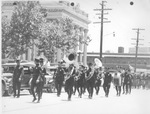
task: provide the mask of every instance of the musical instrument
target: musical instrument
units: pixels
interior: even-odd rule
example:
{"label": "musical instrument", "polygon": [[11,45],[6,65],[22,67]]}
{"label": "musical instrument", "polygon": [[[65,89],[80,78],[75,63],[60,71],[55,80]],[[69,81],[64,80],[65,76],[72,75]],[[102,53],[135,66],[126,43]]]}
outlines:
{"label": "musical instrument", "polygon": [[70,53],[66,55],[64,55],[63,60],[62,60],[64,64],[65,62],[65,66],[68,67],[69,67],[70,64],[75,64],[75,60],[77,56],[78,55],[74,52]]}
{"label": "musical instrument", "polygon": [[88,76],[85,77],[86,81],[92,78],[94,73],[94,69],[92,67],[92,69]]}
{"label": "musical instrument", "polygon": [[97,80],[101,79],[103,77],[101,75],[104,73],[100,72],[99,71],[97,78]]}
{"label": "musical instrument", "polygon": [[75,76],[75,81],[78,81],[80,78],[82,72],[79,70],[78,69],[78,74],[79,75]]}
{"label": "musical instrument", "polygon": [[97,58],[95,58],[94,61],[96,65],[95,68],[99,68],[102,67],[102,62]]}
{"label": "musical instrument", "polygon": [[71,71],[67,73],[67,75],[65,77],[65,81],[66,81],[75,75],[72,75],[74,70],[74,67],[72,67]]}

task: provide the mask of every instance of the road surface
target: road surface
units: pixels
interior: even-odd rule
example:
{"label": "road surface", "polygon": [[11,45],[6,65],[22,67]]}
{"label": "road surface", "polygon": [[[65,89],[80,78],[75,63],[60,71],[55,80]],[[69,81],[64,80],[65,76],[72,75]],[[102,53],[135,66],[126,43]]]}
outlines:
{"label": "road surface", "polygon": [[122,94],[119,98],[118,96],[117,98],[115,89],[112,87],[110,91],[109,97],[107,99],[104,95],[103,89],[101,88],[99,95],[96,95],[94,91],[94,95],[92,99],[88,99],[88,95],[89,94],[85,93],[82,98],[79,98],[77,94],[72,96],[72,100],[70,101],[67,100],[67,93],[62,93],[60,97],[56,97],[56,93],[43,93],[43,96],[40,103],[32,102],[33,97],[27,92],[23,93],[22,91],[21,93],[21,97],[19,98],[13,98],[12,96],[4,97],[2,99],[2,114],[150,114],[150,90],[134,89],[133,89],[131,94],[127,95]]}

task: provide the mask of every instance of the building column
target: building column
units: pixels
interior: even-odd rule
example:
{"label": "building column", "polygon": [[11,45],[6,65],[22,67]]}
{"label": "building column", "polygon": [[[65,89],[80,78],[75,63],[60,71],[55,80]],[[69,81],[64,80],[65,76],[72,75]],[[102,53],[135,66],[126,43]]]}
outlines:
{"label": "building column", "polygon": [[32,51],[31,49],[28,49],[28,61],[31,61],[31,57]]}
{"label": "building column", "polygon": [[[84,43],[84,46],[83,55],[84,53],[83,58],[83,65],[87,65],[87,45],[88,44]],[[84,31],[84,41],[88,40],[87,39],[87,35],[88,31],[86,28]]]}
{"label": "building column", "polygon": [[[82,42],[84,38],[84,30],[81,26],[80,31],[81,33],[79,45],[79,51],[80,51],[79,55],[79,59],[80,61],[79,62],[83,63],[83,58],[82,60],[83,56],[83,53],[82,55],[83,51],[83,43]],[[81,42],[81,43],[80,44],[80,42]]]}
{"label": "building column", "polygon": [[57,62],[58,62],[62,59],[61,56],[61,49],[57,49]]}

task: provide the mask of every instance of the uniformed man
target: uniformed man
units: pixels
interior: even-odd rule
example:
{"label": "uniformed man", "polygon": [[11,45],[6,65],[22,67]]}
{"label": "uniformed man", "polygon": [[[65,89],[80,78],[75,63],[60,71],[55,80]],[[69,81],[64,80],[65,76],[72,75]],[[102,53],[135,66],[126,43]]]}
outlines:
{"label": "uniformed man", "polygon": [[89,63],[88,65],[88,69],[86,73],[86,79],[85,77],[86,80],[87,90],[89,94],[89,97],[88,95],[89,99],[92,99],[93,95],[93,91],[95,82],[94,71],[94,67],[92,63]]}
{"label": "uniformed man", "polygon": [[130,70],[126,70],[124,77],[123,88],[123,95],[124,93],[126,94],[130,93],[129,94],[131,93],[131,87],[132,83],[131,80],[132,82],[131,77]]}
{"label": "uniformed man", "polygon": [[24,73],[23,67],[21,66],[20,65],[20,60],[18,60],[20,59],[16,60],[17,65],[14,70],[13,75],[13,89],[14,95],[12,96],[16,97],[16,87],[18,90],[17,98],[21,97],[20,96],[20,92],[21,82],[22,77]]}
{"label": "uniformed man", "polygon": [[85,75],[84,68],[84,67],[85,66],[81,65],[80,66],[77,78],[76,81],[77,79],[77,88],[79,95],[80,99],[81,98],[84,90],[83,91],[84,87]]}
{"label": "uniformed man", "polygon": [[121,73],[119,72],[115,72],[113,79],[113,83],[115,87],[117,94],[117,96],[120,96],[121,92],[121,84],[122,86]]}
{"label": "uniformed man", "polygon": [[105,96],[108,97],[109,93],[110,85],[111,87],[112,75],[108,72],[110,71],[105,71],[107,72],[103,75],[105,75],[104,78],[103,88],[105,93]]}
{"label": "uniformed man", "polygon": [[41,99],[42,97],[43,90],[44,84],[44,83],[46,80],[45,81],[45,76],[47,73],[46,72],[46,68],[44,66],[44,59],[42,58],[39,59],[40,63],[41,71],[42,75],[41,76],[41,80],[39,84],[40,94],[41,92]]}
{"label": "uniformed man", "polygon": [[61,93],[61,91],[63,84],[64,80],[64,76],[65,72],[62,66],[62,62],[58,62],[58,67],[55,73],[55,84],[57,91],[57,96],[59,97]]}
{"label": "uniformed man", "polygon": [[38,85],[40,81],[41,77],[40,79],[41,73],[41,67],[39,65],[39,59],[35,59],[35,63],[36,65],[33,69],[33,75],[31,83],[31,90],[33,97],[34,97],[32,102],[35,102],[33,101],[37,100],[35,94],[34,88],[37,87],[36,91],[38,95],[38,101],[36,102],[40,102],[41,95],[40,92],[41,89],[39,89],[39,85]]}
{"label": "uniformed man", "polygon": [[71,97],[73,93],[74,77],[75,75],[75,66],[72,64],[71,63],[68,69],[68,74],[66,75],[65,82],[65,91],[67,92],[68,96],[68,101],[72,100],[71,99]]}
{"label": "uniformed man", "polygon": [[96,71],[95,74],[96,78],[95,76],[95,85],[96,95],[100,94],[99,93],[100,88],[102,81],[101,81],[103,73],[102,70],[102,68],[99,68],[94,71]]}

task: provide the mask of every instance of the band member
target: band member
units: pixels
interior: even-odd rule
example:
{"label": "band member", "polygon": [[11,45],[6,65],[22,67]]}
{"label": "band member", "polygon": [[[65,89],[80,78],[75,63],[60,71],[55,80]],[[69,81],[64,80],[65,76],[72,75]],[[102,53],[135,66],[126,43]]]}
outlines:
{"label": "band member", "polygon": [[117,96],[120,96],[121,92],[122,79],[121,78],[121,73],[117,72],[116,71],[113,78],[113,82],[117,93]]}
{"label": "band member", "polygon": [[109,93],[110,85],[111,87],[112,75],[108,72],[110,71],[105,71],[107,72],[103,75],[105,75],[104,78],[103,88],[105,93],[105,96],[108,97]]}
{"label": "band member", "polygon": [[79,69],[76,68],[75,70],[74,83],[73,89],[74,87],[73,92],[74,96],[75,95],[77,88],[78,84],[77,86],[78,82],[79,75],[78,77],[79,71]]}
{"label": "band member", "polygon": [[86,73],[87,74],[86,77],[87,90],[89,94],[88,98],[89,96],[89,99],[92,99],[93,95],[93,90],[95,82],[95,78],[93,74],[94,74],[94,69],[92,63],[89,63],[88,66],[89,67]]}
{"label": "band member", "polygon": [[87,78],[87,67],[83,66],[84,68],[83,73],[84,71],[85,77],[83,81],[83,86],[84,84],[83,89],[83,95],[86,91],[87,85],[86,76]]}
{"label": "band member", "polygon": [[61,91],[63,84],[64,80],[64,76],[65,72],[62,66],[62,64],[60,61],[58,64],[58,67],[55,73],[55,84],[57,91],[57,96],[59,97],[61,93]]}
{"label": "band member", "polygon": [[84,90],[83,91],[84,87],[85,76],[84,67],[83,65],[82,65],[81,64],[78,70],[77,76],[75,77],[76,83],[78,85],[76,85],[78,93],[79,93],[79,97],[81,98]]}
{"label": "band member", "polygon": [[46,82],[45,77],[46,73],[47,75],[46,70],[44,66],[44,60],[45,59],[41,58],[38,60],[40,61],[41,73],[41,80],[38,85],[40,90],[41,98],[42,98],[43,89],[44,85],[45,80]]}
{"label": "band member", "polygon": [[68,95],[68,99],[70,102],[71,98],[71,97],[73,93],[74,77],[75,73],[75,66],[72,64],[71,63],[68,69],[68,74],[66,75],[65,82],[65,91],[66,91]]}
{"label": "band member", "polygon": [[18,90],[17,98],[21,97],[20,96],[20,92],[21,82],[22,77],[24,73],[23,67],[21,66],[20,65],[20,60],[16,60],[17,65],[14,70],[13,75],[13,89],[14,95],[12,96],[16,97],[16,87]]}
{"label": "band member", "polygon": [[31,83],[31,90],[33,97],[34,97],[32,102],[35,102],[33,101],[37,100],[35,94],[34,88],[37,87],[36,91],[38,96],[38,101],[36,102],[40,102],[41,94],[40,90],[41,91],[39,84],[40,84],[41,74],[41,67],[39,65],[39,59],[35,59],[35,63],[36,65],[33,69],[33,75]]}
{"label": "band member", "polygon": [[129,70],[127,70],[124,75],[123,89],[123,95],[124,93],[127,94],[129,93],[130,95],[131,91],[131,87],[132,83],[131,80],[132,82],[131,77],[132,77]]}
{"label": "band member", "polygon": [[101,83],[103,81],[101,81],[103,73],[102,74],[101,68],[94,70],[96,71],[95,84],[96,95],[98,95],[100,89]]}

